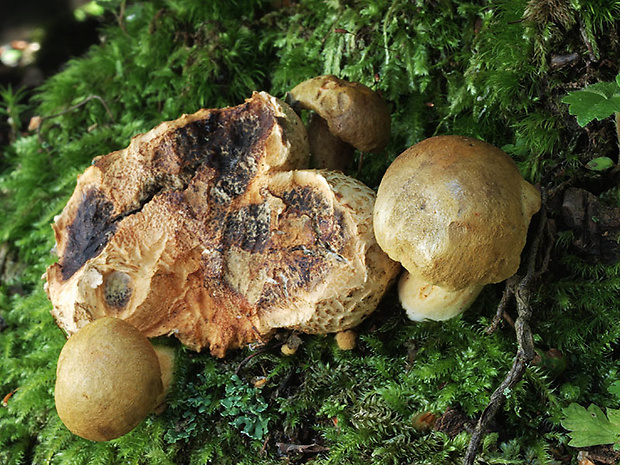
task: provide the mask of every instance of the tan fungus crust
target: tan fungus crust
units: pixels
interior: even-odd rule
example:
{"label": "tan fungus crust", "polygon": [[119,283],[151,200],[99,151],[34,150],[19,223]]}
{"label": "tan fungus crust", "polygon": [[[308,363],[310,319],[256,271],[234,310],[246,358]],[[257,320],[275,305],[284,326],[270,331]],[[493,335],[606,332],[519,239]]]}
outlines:
{"label": "tan fungus crust", "polygon": [[54,225],[59,260],[47,270],[47,289],[57,323],[70,334],[92,320],[108,315],[125,319],[149,337],[173,334],[194,351],[208,348],[216,357],[253,341],[267,341],[277,327],[314,333],[331,332],[356,325],[372,311],[399,269],[376,245],[372,225],[374,192],[359,182],[338,173],[305,170],[309,154],[305,127],[289,106],[265,93],[256,93],[242,105],[223,109],[205,110],[162,124],[149,132],[135,137],[126,149],[99,157],[79,178],[75,192]]}

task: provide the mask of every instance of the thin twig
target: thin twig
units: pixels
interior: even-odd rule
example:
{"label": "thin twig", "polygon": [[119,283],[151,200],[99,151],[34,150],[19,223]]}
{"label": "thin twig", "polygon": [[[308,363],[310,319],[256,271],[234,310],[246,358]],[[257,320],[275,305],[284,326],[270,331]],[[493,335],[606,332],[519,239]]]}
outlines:
{"label": "thin twig", "polygon": [[507,280],[502,297],[498,305],[496,314],[493,319],[490,325],[486,328],[485,333],[489,335],[494,333],[497,329],[502,320],[507,320],[514,328],[514,322],[510,323],[507,317],[508,317],[507,308],[509,303],[514,295],[518,277],[515,275]]}
{"label": "thin twig", "polygon": [[123,0],[120,5],[119,12],[117,15],[115,12],[115,16],[117,20],[119,27],[125,36],[129,37],[129,34],[127,32],[124,21],[125,17],[126,4],[126,0]]}
{"label": "thin twig", "polygon": [[284,344],[283,342],[273,345],[268,347],[266,346],[261,347],[247,356],[240,362],[235,371],[235,374],[238,375],[243,367],[252,359],[257,356],[270,350],[276,347],[278,347]]}
{"label": "thin twig", "polygon": [[539,215],[538,228],[529,252],[525,276],[508,280],[505,291],[495,318],[489,329],[495,329],[504,313],[509,300],[514,296],[518,316],[514,323],[518,348],[510,370],[500,385],[492,394],[489,403],[479,418],[471,438],[464,460],[464,465],[473,465],[480,445],[489,425],[494,418],[505,401],[507,393],[514,388],[522,378],[529,364],[534,357],[535,351],[533,336],[529,323],[532,315],[532,308],[530,303],[533,284],[546,270],[549,260],[552,243],[550,240],[541,258],[540,257],[543,239],[549,239],[546,211],[544,205]]}
{"label": "thin twig", "polygon": [[105,100],[101,97],[93,94],[87,97],[82,101],[63,110],[55,114],[42,117],[37,127],[37,135],[40,141],[42,141],[41,133],[42,123],[47,120],[53,119],[78,109],[94,99],[99,101],[103,106],[107,113],[112,123],[116,122],[112,113]]}

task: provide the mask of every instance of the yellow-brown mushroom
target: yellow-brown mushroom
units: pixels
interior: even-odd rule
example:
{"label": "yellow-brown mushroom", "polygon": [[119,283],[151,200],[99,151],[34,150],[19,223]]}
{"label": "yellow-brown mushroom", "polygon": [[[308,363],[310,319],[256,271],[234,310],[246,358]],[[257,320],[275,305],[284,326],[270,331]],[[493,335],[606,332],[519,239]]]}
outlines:
{"label": "yellow-brown mushroom", "polygon": [[401,154],[389,167],[379,186],[374,213],[375,237],[382,248],[392,259],[400,262],[409,273],[403,275],[399,288],[400,301],[411,319],[447,319],[460,313],[472,303],[484,285],[503,281],[517,272],[531,217],[540,208],[541,198],[538,190],[522,178],[515,164],[507,154],[492,145],[472,138],[457,136],[436,136],[418,143]]}
{"label": "yellow-brown mushroom", "polygon": [[363,152],[377,152],[386,147],[390,136],[391,118],[386,102],[374,91],[361,83],[347,81],[332,75],[324,75],[303,82],[294,87],[290,93],[293,106],[313,111],[308,128],[311,153],[315,167],[330,169],[344,169],[353,158],[353,147]]}
{"label": "yellow-brown mushroom", "polygon": [[[138,330],[124,320],[108,317],[99,319],[85,326],[68,340],[62,350],[58,361],[55,394],[56,409],[61,419],[68,429],[78,436],[95,441],[108,441],[124,435],[134,428],[154,409],[165,394],[161,365],[157,353],[146,337]],[[173,362],[164,365],[164,377],[169,383]]]}

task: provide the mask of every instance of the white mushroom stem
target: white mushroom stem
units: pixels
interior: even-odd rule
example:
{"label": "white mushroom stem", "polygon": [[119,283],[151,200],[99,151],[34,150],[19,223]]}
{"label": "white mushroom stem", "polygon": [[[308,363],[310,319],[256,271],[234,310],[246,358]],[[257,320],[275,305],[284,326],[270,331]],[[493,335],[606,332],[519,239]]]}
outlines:
{"label": "white mushroom stem", "polygon": [[398,283],[398,294],[402,306],[411,320],[416,321],[432,320],[437,321],[447,320],[464,312],[475,300],[483,288],[483,285],[476,285],[453,291],[444,288],[433,284],[425,280],[419,275],[404,271]]}

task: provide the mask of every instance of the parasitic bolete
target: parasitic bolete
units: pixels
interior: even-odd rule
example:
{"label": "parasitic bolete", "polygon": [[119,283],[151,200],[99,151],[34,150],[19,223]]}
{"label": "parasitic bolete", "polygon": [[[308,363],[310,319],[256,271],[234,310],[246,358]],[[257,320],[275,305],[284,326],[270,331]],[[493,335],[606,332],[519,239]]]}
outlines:
{"label": "parasitic bolete", "polygon": [[95,441],[108,441],[124,435],[134,428],[150,413],[157,409],[164,395],[171,376],[172,368],[171,349],[163,349],[162,358],[166,363],[160,363],[160,357],[147,338],[141,332],[125,321],[107,316],[85,326],[68,339],[59,356],[55,389],[55,401],[58,414],[68,429],[78,436]]}
{"label": "parasitic bolete", "polygon": [[379,186],[374,211],[374,224],[376,239],[384,251],[394,260],[399,261],[409,273],[404,273],[399,284],[399,298],[409,317],[414,320],[432,319],[439,320],[450,318],[462,312],[473,302],[484,285],[505,280],[517,272],[531,217],[541,207],[541,198],[538,190],[522,178],[514,162],[506,153],[490,144],[472,138],[450,135],[429,138],[409,148],[395,159],[386,172]]}
{"label": "parasitic bolete", "polygon": [[301,120],[287,104],[261,91],[236,107],[203,110],[166,123],[134,138],[126,149],[98,157],[79,178],[76,189],[54,225],[59,261],[46,270],[47,289],[57,323],[70,335],[89,322],[108,315],[128,321],[147,336],[174,335],[192,350],[209,349],[214,356],[223,357],[227,350],[243,347],[250,342],[268,340],[278,327],[313,333],[335,332],[355,326],[371,313],[398,271],[399,265],[388,258],[376,243],[371,220],[376,194],[362,183],[337,172],[304,170],[309,156],[306,132]]}
{"label": "parasitic bolete", "polygon": [[308,125],[310,151],[315,166],[328,169],[343,170],[353,158],[354,148],[364,152],[378,152],[386,146],[390,137],[391,119],[389,110],[385,102],[375,91],[360,83],[347,81],[332,75],[324,75],[307,80],[294,87],[290,93],[292,106],[314,111]]}

